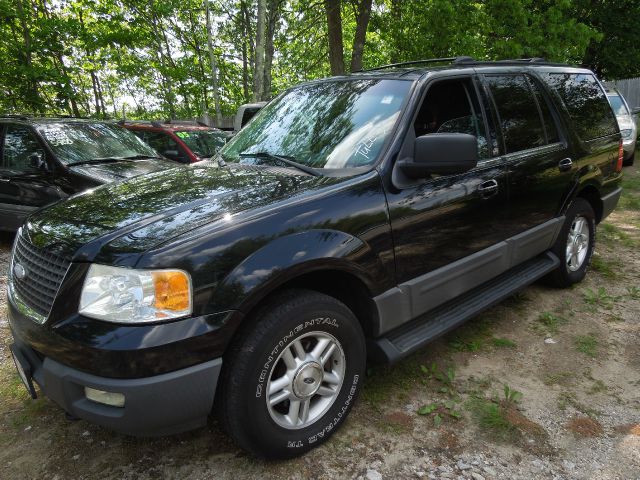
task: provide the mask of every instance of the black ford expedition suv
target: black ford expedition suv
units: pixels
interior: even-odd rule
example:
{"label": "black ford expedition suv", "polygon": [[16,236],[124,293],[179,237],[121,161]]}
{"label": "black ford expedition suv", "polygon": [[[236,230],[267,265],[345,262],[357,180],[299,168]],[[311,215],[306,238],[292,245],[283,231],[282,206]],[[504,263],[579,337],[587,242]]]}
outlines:
{"label": "black ford expedition suv", "polygon": [[343,422],[363,385],[366,360],[394,362],[542,276],[563,288],[583,280],[593,252],[596,225],[614,209],[621,192],[622,146],[617,124],[600,83],[589,70],[535,61],[481,62],[463,58],[446,62],[396,66],[294,86],[270,103],[208,163],[147,175],[98,188],[31,215],[16,236],[9,279],[9,314],[16,365],[29,391],[36,396],[34,385],[72,415],[132,435],[167,434],[203,426],[213,410],[239,445],[263,457],[289,457],[303,453],[326,440]]}

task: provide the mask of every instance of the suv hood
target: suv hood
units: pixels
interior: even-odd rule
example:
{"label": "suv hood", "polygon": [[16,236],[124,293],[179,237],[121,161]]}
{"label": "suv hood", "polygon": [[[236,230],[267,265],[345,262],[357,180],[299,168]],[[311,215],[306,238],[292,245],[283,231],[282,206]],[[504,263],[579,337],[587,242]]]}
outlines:
{"label": "suv hood", "polygon": [[267,206],[302,191],[306,193],[319,187],[340,182],[341,178],[315,177],[297,173],[293,170],[233,166],[222,169],[210,166],[194,166],[168,170],[98,187],[87,191],[39,211],[29,218],[23,230],[35,245],[81,261],[92,261],[101,250],[109,250],[109,255],[100,258],[118,263],[111,255],[127,255],[143,252],[159,244],[169,242],[177,236],[207,223],[228,220],[235,214],[249,209]]}
{"label": "suv hood", "polygon": [[140,159],[142,160],[122,161],[107,163],[86,164],[74,166],[72,164],[68,166],[69,170],[73,172],[95,180],[101,183],[109,183],[145,174],[159,171],[180,166],[178,163],[160,159]]}

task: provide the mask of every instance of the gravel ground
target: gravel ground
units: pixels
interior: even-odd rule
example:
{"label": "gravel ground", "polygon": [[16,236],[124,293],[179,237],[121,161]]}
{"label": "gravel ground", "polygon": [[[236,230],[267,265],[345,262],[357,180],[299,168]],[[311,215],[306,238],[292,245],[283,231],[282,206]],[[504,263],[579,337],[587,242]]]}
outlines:
{"label": "gravel ground", "polygon": [[192,433],[158,439],[138,439],[118,435],[83,421],[71,422],[48,399],[29,400],[22,388],[9,357],[10,334],[6,318],[6,278],[11,236],[0,236],[0,458],[0,479],[43,478],[121,478],[125,479],[180,478],[361,478],[370,480],[403,478],[500,479],[640,479],[640,175],[636,168],[626,170],[626,188],[621,207],[601,226],[593,266],[585,282],[569,290],[558,290],[536,284],[392,368],[371,368],[365,389],[346,423],[326,444],[303,457],[285,462],[265,462],[251,457],[236,448],[215,423]]}

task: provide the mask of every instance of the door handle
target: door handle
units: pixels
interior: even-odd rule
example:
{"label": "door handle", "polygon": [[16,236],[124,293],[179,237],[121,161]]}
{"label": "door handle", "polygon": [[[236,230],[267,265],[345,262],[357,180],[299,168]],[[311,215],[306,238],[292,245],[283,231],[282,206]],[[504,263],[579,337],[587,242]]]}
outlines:
{"label": "door handle", "polygon": [[478,190],[483,198],[487,198],[494,195],[498,192],[498,183],[495,179],[491,179],[482,183],[478,188]]}
{"label": "door handle", "polygon": [[12,180],[9,178],[1,178],[0,176],[0,182],[9,182]]}
{"label": "door handle", "polygon": [[571,158],[566,158],[559,161],[558,167],[561,172],[565,172],[571,170],[573,163]]}

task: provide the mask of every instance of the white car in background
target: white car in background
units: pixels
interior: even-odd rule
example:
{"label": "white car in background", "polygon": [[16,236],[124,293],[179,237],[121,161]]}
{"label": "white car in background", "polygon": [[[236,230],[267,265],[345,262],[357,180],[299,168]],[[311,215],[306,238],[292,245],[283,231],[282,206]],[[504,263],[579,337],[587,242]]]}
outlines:
{"label": "white car in background", "polygon": [[638,113],[638,109],[631,110],[623,96],[616,90],[608,90],[607,95],[608,99],[613,109],[617,119],[623,142],[624,156],[624,165],[628,166],[634,164],[637,135],[637,127],[634,115]]}

